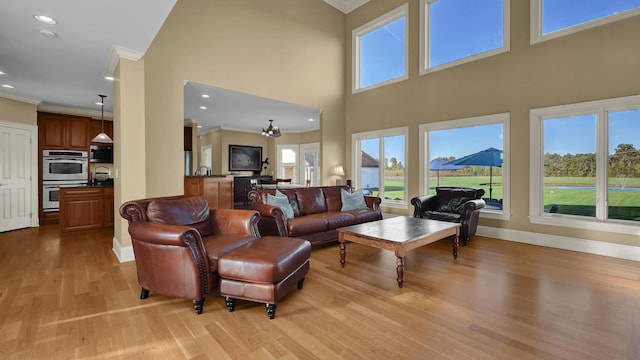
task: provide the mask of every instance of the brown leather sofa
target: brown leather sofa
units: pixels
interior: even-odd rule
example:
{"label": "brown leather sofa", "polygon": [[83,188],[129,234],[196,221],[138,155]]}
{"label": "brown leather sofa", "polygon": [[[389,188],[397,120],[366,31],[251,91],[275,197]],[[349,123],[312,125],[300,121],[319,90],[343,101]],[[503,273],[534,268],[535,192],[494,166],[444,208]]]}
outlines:
{"label": "brown leather sofa", "polygon": [[128,231],[131,236],[136,263],[139,284],[142,288],[140,299],[148,298],[150,291],[172,297],[191,299],[196,313],[201,314],[205,297],[217,289],[219,281],[217,267],[219,258],[227,253],[259,238],[259,234],[257,225],[259,216],[255,210],[210,209],[204,196],[182,196],[150,198],[125,202],[120,208],[120,215],[129,221]]}
{"label": "brown leather sofa", "polygon": [[414,217],[419,218],[460,223],[460,238],[465,247],[476,232],[479,218],[480,210],[485,207],[485,203],[482,197],[485,193],[483,189],[479,189],[467,187],[451,187],[444,186],[436,188],[436,194],[419,196],[411,199],[411,203],[414,207]]}
{"label": "brown leather sofa", "polygon": [[258,223],[260,234],[264,236],[269,235],[274,236],[303,238],[310,241],[313,246],[339,240],[336,228],[383,219],[380,208],[381,198],[371,196],[363,196],[367,207],[362,209],[341,211],[342,207],[341,189],[349,190],[348,186],[323,186],[321,187],[314,187],[279,189],[280,192],[287,196],[289,203],[293,209],[294,217],[287,219],[280,207],[267,204],[269,194],[274,196],[276,189],[255,189],[248,192],[248,197],[252,204],[252,208],[260,213],[260,218]]}

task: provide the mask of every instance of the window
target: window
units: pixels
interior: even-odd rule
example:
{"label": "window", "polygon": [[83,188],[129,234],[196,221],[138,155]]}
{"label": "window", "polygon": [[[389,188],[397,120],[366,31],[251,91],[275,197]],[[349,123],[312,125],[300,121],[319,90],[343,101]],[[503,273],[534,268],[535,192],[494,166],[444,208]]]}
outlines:
{"label": "window", "polygon": [[303,184],[307,184],[310,186],[318,186],[321,184],[320,177],[321,173],[320,164],[320,144],[318,143],[300,144],[301,161],[303,162],[300,167],[301,172],[300,175],[300,179],[304,179]]}
{"label": "window", "polygon": [[593,1],[575,0],[531,0],[531,44],[573,33],[640,14],[640,0]]}
{"label": "window", "polygon": [[408,57],[408,22],[407,18],[408,10],[408,3],[352,31],[353,60],[353,81],[352,92],[354,93],[372,88],[407,79]]}
{"label": "window", "polygon": [[[421,139],[420,144],[420,194],[435,194],[436,186],[464,186],[484,189],[486,206],[482,211],[485,217],[501,219],[509,219],[509,170],[508,151],[504,150],[509,148],[509,113],[498,114],[426,124],[420,126]],[[468,159],[457,165],[449,163],[463,158]]]}
{"label": "window", "polygon": [[354,152],[353,162],[355,169],[353,182],[355,187],[369,194],[381,197],[383,206],[407,208],[406,192],[407,184],[406,170],[407,148],[407,140],[408,128],[400,128],[353,134],[352,141]]}
{"label": "window", "polygon": [[535,223],[637,234],[640,214],[640,96],[629,97],[531,110],[531,174],[530,219]]}
{"label": "window", "polygon": [[421,0],[421,28],[420,73],[423,74],[505,52],[510,50],[510,37],[509,33],[510,15],[510,0],[485,0],[481,1],[473,0]]}

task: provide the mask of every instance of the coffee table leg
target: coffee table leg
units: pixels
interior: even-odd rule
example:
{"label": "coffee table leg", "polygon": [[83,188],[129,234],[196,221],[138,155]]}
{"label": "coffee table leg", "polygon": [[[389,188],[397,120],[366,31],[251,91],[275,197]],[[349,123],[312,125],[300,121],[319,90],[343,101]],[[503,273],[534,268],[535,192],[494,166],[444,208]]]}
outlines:
{"label": "coffee table leg", "polygon": [[397,270],[397,279],[398,287],[401,288],[403,287],[404,277],[404,264],[403,257],[401,256],[397,256],[397,262],[396,266]]}
{"label": "coffee table leg", "polygon": [[454,237],[452,244],[453,250],[453,255],[454,259],[457,259],[458,254],[459,242],[459,237],[457,233]]}
{"label": "coffee table leg", "polygon": [[340,242],[340,261],[341,267],[344,267],[345,265],[346,250],[346,246],[344,242]]}

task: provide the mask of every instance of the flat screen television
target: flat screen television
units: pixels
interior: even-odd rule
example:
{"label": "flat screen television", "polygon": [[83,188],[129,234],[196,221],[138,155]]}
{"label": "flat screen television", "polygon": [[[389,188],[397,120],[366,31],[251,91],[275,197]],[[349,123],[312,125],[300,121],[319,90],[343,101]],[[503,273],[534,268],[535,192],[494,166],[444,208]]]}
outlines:
{"label": "flat screen television", "polygon": [[234,145],[229,145],[229,171],[252,171],[258,174],[261,172],[262,160],[262,147]]}

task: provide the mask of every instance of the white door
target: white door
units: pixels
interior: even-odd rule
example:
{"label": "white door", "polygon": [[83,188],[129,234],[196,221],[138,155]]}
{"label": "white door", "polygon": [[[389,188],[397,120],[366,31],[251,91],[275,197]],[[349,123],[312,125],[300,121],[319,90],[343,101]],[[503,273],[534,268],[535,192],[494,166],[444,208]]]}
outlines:
{"label": "white door", "polygon": [[298,171],[298,163],[299,145],[278,145],[277,148],[278,153],[277,160],[277,169],[276,178],[283,179],[292,179],[291,183],[295,184],[299,184]]}
{"label": "white door", "polygon": [[302,183],[311,186],[320,186],[320,143],[310,143],[308,144],[300,144],[300,151],[301,154],[300,159],[300,179],[303,179]]}
{"label": "white door", "polygon": [[32,130],[24,128],[9,126],[4,123],[0,123],[0,232],[29,227],[32,223],[32,198],[33,194],[32,177],[32,161],[33,157],[32,142]]}

